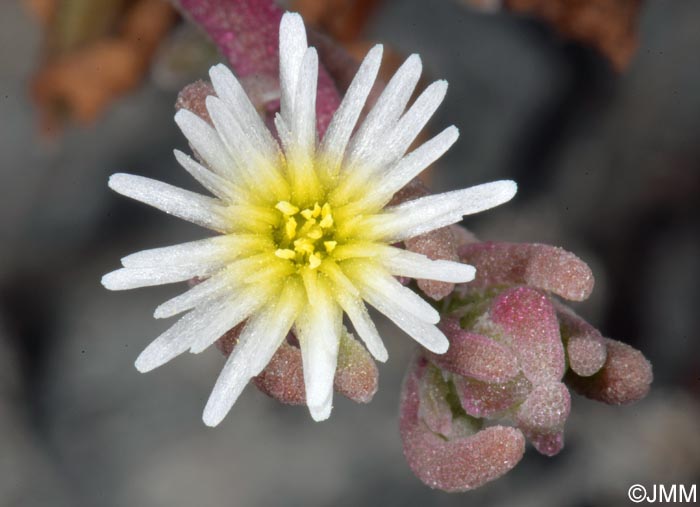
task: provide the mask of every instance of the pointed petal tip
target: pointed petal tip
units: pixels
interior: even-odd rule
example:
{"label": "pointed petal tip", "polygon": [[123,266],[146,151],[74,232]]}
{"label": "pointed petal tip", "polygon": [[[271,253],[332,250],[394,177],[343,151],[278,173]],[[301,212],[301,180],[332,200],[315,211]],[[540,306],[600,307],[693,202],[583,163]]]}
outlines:
{"label": "pointed petal tip", "polygon": [[121,268],[106,274],[102,276],[101,280],[101,284],[108,290],[114,291],[127,289],[130,287],[125,287],[123,283],[123,273],[126,268]]}
{"label": "pointed petal tip", "polygon": [[218,63],[209,68],[209,73],[210,77],[214,80],[216,75],[225,76],[232,75],[231,71],[226,65],[222,63]]}
{"label": "pointed petal tip", "polygon": [[312,418],[315,422],[321,422],[327,420],[330,416],[332,409],[332,403],[328,402],[330,403],[325,403],[319,406],[308,406],[309,411]]}
{"label": "pointed petal tip", "polygon": [[147,348],[138,356],[134,363],[135,368],[141,373],[146,373],[154,369],[159,366],[159,365],[154,362],[153,359],[148,352],[149,349]]}
{"label": "pointed petal tip", "polygon": [[116,290],[112,287],[111,278],[112,272],[111,272],[102,276],[101,281],[101,283],[106,289],[111,290]]}
{"label": "pointed petal tip", "polygon": [[365,58],[367,58],[370,54],[374,56],[374,55],[378,53],[378,55],[374,57],[376,58],[377,57],[381,58],[384,49],[383,44],[379,43],[373,46],[368,52]]}
{"label": "pointed petal tip", "polygon": [[190,111],[186,109],[182,108],[177,111],[174,116],[174,119],[177,125],[182,129],[182,125],[188,121],[194,114]]}
{"label": "pointed petal tip", "polygon": [[501,188],[500,189],[505,200],[502,202],[507,202],[513,198],[516,194],[518,189],[517,183],[512,180],[500,180],[502,181],[493,182],[499,184]]}
{"label": "pointed petal tip", "polygon": [[411,65],[422,64],[421,56],[417,53],[413,53],[407,57],[405,61],[405,63],[409,62],[410,60],[411,64]]}
{"label": "pointed petal tip", "polygon": [[206,407],[202,417],[202,419],[205,425],[209,427],[215,427],[219,425],[224,418],[218,414],[214,413]]}
{"label": "pointed petal tip", "polygon": [[167,309],[162,308],[162,305],[155,309],[153,316],[156,319],[163,319],[172,316],[167,310]]}
{"label": "pointed petal tip", "polygon": [[443,354],[447,352],[449,348],[450,344],[448,339],[443,335],[443,339],[439,340],[434,343],[432,343],[430,347],[423,345],[427,350],[436,354]]}
{"label": "pointed petal tip", "polygon": [[285,12],[282,17],[279,30],[280,32],[280,41],[286,36],[289,37],[295,37],[302,34],[305,39],[306,35],[306,30],[302,16],[296,12]]}
{"label": "pointed petal tip", "polygon": [[476,268],[473,266],[468,264],[464,264],[459,268],[457,276],[455,277],[460,276],[460,281],[454,283],[466,283],[474,280],[476,276]]}
{"label": "pointed petal tip", "polygon": [[384,363],[388,360],[389,354],[388,356],[388,351],[384,348],[382,349],[373,351],[372,354],[373,358],[378,361]]}
{"label": "pointed petal tip", "polygon": [[223,400],[214,398],[214,391],[208,400],[202,415],[202,419],[205,425],[211,427],[216,427],[221,423],[231,409],[232,405],[227,408],[222,404]]}
{"label": "pointed petal tip", "polygon": [[283,15],[282,17],[281,24],[286,24],[303,22],[303,20],[300,14],[296,12],[286,11]]}
{"label": "pointed petal tip", "polygon": [[132,175],[124,173],[115,173],[110,176],[108,180],[108,186],[113,190],[119,193],[121,193],[120,189],[122,188],[124,184]]}

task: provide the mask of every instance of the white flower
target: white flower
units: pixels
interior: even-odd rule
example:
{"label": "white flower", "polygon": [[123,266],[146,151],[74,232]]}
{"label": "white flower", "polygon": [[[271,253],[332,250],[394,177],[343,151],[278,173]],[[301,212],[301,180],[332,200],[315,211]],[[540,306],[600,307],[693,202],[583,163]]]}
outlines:
{"label": "white flower", "polygon": [[296,333],[302,354],[307,404],[314,420],[324,420],[330,415],[338,350],[344,312],[372,355],[379,361],[387,360],[386,350],[369,315],[365,302],[376,308],[427,349],[442,354],[449,348],[447,338],[434,326],[440,317],[433,307],[393,277],[400,276],[459,283],[474,279],[473,266],[428,258],[390,245],[461,220],[463,215],[479,212],[510,200],[517,190],[514,181],[500,181],[387,206],[392,196],[455,143],[459,131],[452,125],[410,153],[405,152],[444,98],[446,81],[432,83],[408,110],[404,111],[420,76],[421,62],[417,55],[411,55],[391,79],[370,112],[354,132],[355,126],[377,75],[383,48],[376,45],[367,55],[321,141],[317,139],[316,120],[317,52],[308,46],[301,16],[287,13],[282,19],[280,33],[281,111],[275,122],[280,145],[264,124],[234,75],[221,64],[209,71],[216,95],[205,100],[214,127],[189,111],[180,110],[174,118],[203,164],[176,150],[176,160],[215,197],[208,197],[139,176],[115,173],[108,185],[119,193],[220,233],[217,237],[135,253],[122,259],[123,267],[102,277],[106,288],[117,290],[179,282],[198,277],[206,280],[155,309],[156,319],[189,312],[147,347],[135,361],[138,371],[150,371],[188,350],[198,354],[243,320],[247,322],[217,381],[203,414],[204,423],[215,426],[224,418],[250,379],[262,371],[291,329]]}

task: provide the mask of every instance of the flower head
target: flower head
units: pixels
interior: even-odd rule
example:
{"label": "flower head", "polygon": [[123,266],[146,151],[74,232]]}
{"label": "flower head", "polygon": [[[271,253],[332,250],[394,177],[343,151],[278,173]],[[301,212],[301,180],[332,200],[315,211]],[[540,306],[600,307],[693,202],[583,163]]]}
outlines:
{"label": "flower head", "polygon": [[177,282],[196,277],[205,280],[155,309],[156,319],[189,312],[145,349],[135,364],[144,373],[186,351],[201,352],[231,328],[245,321],[244,328],[217,381],[204,412],[204,423],[215,426],[222,420],[250,379],[262,371],[291,329],[297,337],[302,355],[307,404],[314,420],[323,420],[330,415],[339,343],[344,332],[343,313],[376,360],[387,360],[387,352],[368,313],[365,302],[376,308],[427,349],[440,354],[448,349],[448,339],[435,326],[440,316],[433,307],[393,277],[398,276],[462,283],[474,278],[474,268],[466,264],[436,260],[392,246],[402,241],[458,221],[466,214],[476,213],[510,200],[517,189],[512,181],[496,182],[388,206],[393,195],[454,144],[459,132],[452,126],[406,155],[409,147],[443,99],[447,82],[435,81],[405,110],[421,73],[421,60],[414,54],[399,69],[362,122],[355,128],[377,74],[383,49],[377,45],[366,56],[320,142],[316,127],[317,53],[308,47],[302,19],[297,14],[285,14],[280,25],[280,75],[281,109],[275,120],[276,137],[268,130],[234,75],[221,64],[210,69],[215,96],[207,97],[206,106],[212,125],[189,111],[181,110],[174,117],[202,163],[176,150],[177,161],[212,194],[211,198],[138,176],[117,173],[110,178],[109,187],[122,194],[218,232],[217,237],[139,252],[121,259],[124,267],[104,276],[103,285],[115,290]]}

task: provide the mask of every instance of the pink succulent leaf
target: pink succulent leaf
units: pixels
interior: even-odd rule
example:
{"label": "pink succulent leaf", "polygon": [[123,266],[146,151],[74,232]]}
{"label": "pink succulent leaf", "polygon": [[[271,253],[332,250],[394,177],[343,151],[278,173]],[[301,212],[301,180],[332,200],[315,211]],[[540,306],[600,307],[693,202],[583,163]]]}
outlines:
{"label": "pink succulent leaf", "polygon": [[559,453],[564,448],[564,431],[550,434],[538,434],[528,435],[529,441],[538,452],[546,456],[552,457]]}
{"label": "pink succulent leaf", "polygon": [[[175,4],[179,7],[183,14],[201,27],[218,47],[238,77],[245,78],[252,75],[277,76],[279,65],[279,26],[283,11],[271,0],[175,0]],[[340,97],[333,81],[324,67],[320,64],[318,79],[318,93],[316,105],[318,134],[322,136],[340,102]]]}
{"label": "pink succulent leaf", "polygon": [[484,382],[503,383],[512,380],[520,371],[517,359],[508,347],[493,340],[489,337],[462,329],[457,318],[443,318],[439,326],[450,341],[450,347],[444,355],[429,354],[429,359],[441,368],[456,374],[473,378]]}
{"label": "pink succulent leaf", "polygon": [[562,378],[565,368],[565,357],[559,329],[559,324],[550,298],[540,291],[527,287],[515,287],[504,291],[494,298],[490,310],[491,320],[503,331],[505,339],[510,338],[512,350],[518,358],[521,369],[527,378],[535,385],[558,381]]}
{"label": "pink succulent leaf", "polygon": [[600,332],[565,305],[554,303],[559,321],[562,338],[565,344],[570,368],[578,375],[584,377],[591,376],[602,368],[607,356],[607,352],[604,339]]}
{"label": "pink succulent leaf", "polygon": [[520,407],[516,416],[518,426],[525,430],[550,433],[561,430],[570,412],[570,395],[566,386],[560,382],[549,383],[534,387]]}
{"label": "pink succulent leaf", "polygon": [[601,370],[589,377],[582,377],[569,370],[565,382],[576,392],[589,398],[613,405],[619,405],[633,403],[645,397],[649,391],[653,376],[651,363],[645,358],[641,352],[622,342],[604,338],[607,349],[607,358]]}
{"label": "pink succulent leaf", "polygon": [[428,363],[423,357],[417,357],[409,368],[402,391],[401,404],[400,429],[405,456],[410,467],[419,479],[428,486],[450,492],[457,492],[473,489],[502,476],[515,466],[523,456],[525,445],[525,438],[521,431],[516,428],[500,426],[493,426],[473,433],[471,425],[468,421],[464,424],[454,422],[458,430],[452,432],[458,436],[447,439],[433,432],[419,416],[420,408],[419,381]]}
{"label": "pink succulent leaf", "polygon": [[337,367],[334,380],[334,387],[337,392],[358,403],[369,403],[378,389],[378,370],[375,362],[368,351],[350,333],[344,332],[341,337]]}
{"label": "pink succulent leaf", "polygon": [[486,418],[499,415],[524,401],[532,387],[531,383],[521,374],[510,382],[499,384],[482,382],[457,375],[453,376],[453,382],[462,407],[468,415],[473,417]]}
{"label": "pink succulent leaf", "polygon": [[440,370],[432,364],[428,364],[420,370],[418,384],[419,405],[418,416],[426,425],[431,432],[448,437],[452,434],[452,423],[453,417],[452,410],[448,401],[449,389],[448,383],[444,379]]}
{"label": "pink succulent leaf", "polygon": [[556,294],[568,300],[579,301],[585,300],[593,290],[594,278],[588,265],[573,254],[557,247],[539,244],[525,244],[493,242],[463,244],[458,250],[461,259],[477,268],[476,279],[469,285],[473,287],[485,287],[497,285],[527,285]]}
{"label": "pink succulent leaf", "polygon": [[469,244],[478,242],[479,241],[475,235],[471,231],[459,225],[453,225],[449,227],[452,231],[453,236],[458,253],[462,246]]}

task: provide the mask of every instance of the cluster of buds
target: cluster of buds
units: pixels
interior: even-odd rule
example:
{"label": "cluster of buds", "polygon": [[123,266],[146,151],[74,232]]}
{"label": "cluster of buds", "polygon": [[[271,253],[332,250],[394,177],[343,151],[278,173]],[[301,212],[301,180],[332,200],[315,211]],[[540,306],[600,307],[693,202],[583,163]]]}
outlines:
{"label": "cluster of buds", "polygon": [[526,438],[538,452],[552,457],[564,447],[564,427],[571,408],[570,389],[589,398],[611,404],[628,404],[647,395],[652,378],[651,366],[640,352],[623,343],[602,337],[601,333],[558,300],[583,301],[589,296],[593,287],[593,276],[587,265],[573,254],[553,246],[472,241],[468,239],[458,250],[460,258],[478,268],[475,281],[460,286],[442,302],[442,329],[450,340],[450,349],[442,356],[419,350],[407,372],[402,392],[400,426],[405,455],[414,473],[429,486],[448,491],[464,491],[478,487],[505,474],[519,462],[524,454]]}

